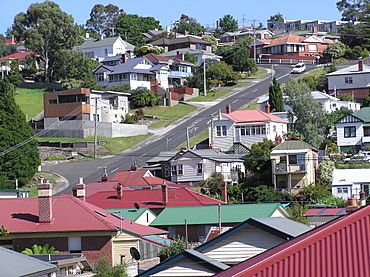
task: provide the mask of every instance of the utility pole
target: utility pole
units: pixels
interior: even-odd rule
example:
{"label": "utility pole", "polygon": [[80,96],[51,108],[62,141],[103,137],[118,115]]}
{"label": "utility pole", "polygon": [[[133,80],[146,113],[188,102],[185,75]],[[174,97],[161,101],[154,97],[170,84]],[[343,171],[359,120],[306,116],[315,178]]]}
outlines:
{"label": "utility pole", "polygon": [[246,17],[245,15],[242,15],[242,27],[244,28],[245,27],[245,23]]}
{"label": "utility pole", "polygon": [[186,131],[187,143],[187,149],[190,149],[190,144],[189,131],[190,127],[186,127]]}
{"label": "utility pole", "polygon": [[253,38],[254,42],[253,43],[254,55],[254,59],[256,62],[256,28],[255,23],[256,25],[256,21],[254,18],[253,23],[253,24],[254,40]]}
{"label": "utility pole", "polygon": [[273,82],[273,75],[274,77],[273,70],[273,64],[271,64],[271,85]]}
{"label": "utility pole", "polygon": [[188,220],[184,219],[185,223],[185,235],[186,245],[186,249],[188,249],[188,232],[187,221]]}
{"label": "utility pole", "polygon": [[97,118],[98,114],[97,113],[98,109],[97,107],[98,99],[96,96],[95,101],[95,110],[94,127],[94,159],[96,159],[97,138]]}
{"label": "utility pole", "polygon": [[204,93],[203,93],[205,97],[207,95],[206,88],[206,60],[204,57],[203,64],[203,80],[204,84],[203,85]]}

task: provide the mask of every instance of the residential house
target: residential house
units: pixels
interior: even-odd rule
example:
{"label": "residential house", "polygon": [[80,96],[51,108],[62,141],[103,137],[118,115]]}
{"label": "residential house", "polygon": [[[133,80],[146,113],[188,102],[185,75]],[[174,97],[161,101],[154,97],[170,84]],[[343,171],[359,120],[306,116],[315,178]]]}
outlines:
{"label": "residential house", "polygon": [[350,115],[345,116],[336,123],[337,135],[337,145],[340,151],[344,152],[348,152],[354,150],[359,151],[357,150],[364,149],[370,147],[370,107],[366,107]]}
{"label": "residential house", "polygon": [[[165,182],[162,186],[149,189],[134,190],[130,189],[124,189],[120,183],[114,186],[115,191],[109,190],[101,191],[91,194],[88,191],[86,201],[103,209],[132,209],[137,207],[142,208],[149,208],[156,214],[158,214],[167,207],[186,206],[199,206],[217,204],[224,204],[224,202],[212,198],[206,195],[196,192],[189,188],[185,187],[175,187],[167,186]],[[86,190],[89,191],[89,186]]]}
{"label": "residential house", "polygon": [[270,30],[262,29],[255,30],[251,27],[248,28],[246,27],[234,32],[225,32],[220,38],[220,43],[227,44],[234,44],[236,40],[243,39],[249,37],[254,37],[254,36],[258,39],[270,39],[274,35]]}
{"label": "residential house", "polygon": [[[146,236],[156,236],[167,237],[166,231],[138,224],[116,216],[85,201],[85,185],[81,183],[75,186],[74,196],[52,196],[51,185],[47,183],[43,183],[38,186],[38,198],[12,199],[0,199],[0,206],[1,211],[0,221],[10,233],[0,240],[1,245],[11,248],[17,251],[21,251],[35,244],[40,245],[48,244],[55,247],[61,253],[82,253],[93,267],[101,257],[105,257],[112,265],[131,262],[130,247],[138,248],[143,247],[155,247],[158,252],[161,246],[151,245]],[[145,259],[157,257],[155,253],[153,257],[145,257]]]}
{"label": "residential house", "polygon": [[[360,104],[355,102],[349,101],[343,101],[324,92],[316,91],[312,91],[311,94],[312,98],[317,102],[319,102],[322,106],[323,111],[328,114],[341,109],[341,108],[345,108],[350,110],[354,112],[360,110]],[[265,109],[266,103],[268,103],[269,99],[269,95],[264,95],[260,97],[259,97],[257,102],[259,105],[259,109],[262,111],[266,110]],[[284,111],[290,113],[290,112],[294,112],[290,106],[286,104],[284,106]],[[284,97],[285,103],[288,99],[289,98],[285,97]]]}
{"label": "residential house", "polygon": [[362,169],[334,169],[333,173],[332,188],[332,196],[339,197],[345,200],[347,200],[353,196],[358,199],[360,198],[360,192],[363,191],[367,197],[370,195],[370,168]]}
{"label": "residential house", "polygon": [[[280,60],[283,62],[293,63],[297,62],[318,63],[318,61],[322,56],[323,52],[332,41],[319,36],[313,35],[308,37],[304,37],[292,34],[288,34],[283,36],[270,39],[258,40],[256,42],[256,54],[263,60]],[[250,45],[254,48],[254,42]]]}
{"label": "residential house", "polygon": [[35,258],[7,249],[3,247],[0,247],[0,272],[1,276],[12,277],[24,276],[45,277],[57,277],[57,267],[47,262],[41,261]]}
{"label": "residential house", "polygon": [[185,35],[171,31],[170,29],[163,30],[159,30],[155,29],[156,30],[148,30],[147,32],[143,33],[145,43],[149,44],[154,40],[158,40],[156,39],[160,36],[164,36],[165,33],[167,37],[172,37],[179,38],[186,37],[186,35]]}
{"label": "residential house", "polygon": [[212,45],[211,43],[200,38],[198,38],[194,36],[188,36],[184,37],[174,38],[170,39],[166,38],[161,38],[155,41],[151,42],[152,45],[157,46],[163,47],[165,52],[167,52],[175,50],[187,48],[196,50],[200,50],[204,51],[208,53],[212,53]]}
{"label": "residential house", "polygon": [[116,37],[111,37],[96,39],[91,38],[88,36],[82,44],[73,48],[75,49],[73,50],[82,52],[84,55],[95,60],[101,61],[108,57],[120,55],[125,54],[132,56],[135,46],[123,40],[120,36]]}
{"label": "residential house", "polygon": [[185,251],[161,263],[139,275],[140,277],[153,276],[159,277],[162,276],[211,276],[228,268],[233,265],[246,260],[288,240],[296,237],[310,230],[309,226],[284,218],[250,218],[233,228],[232,228],[213,239],[193,249]]}
{"label": "residential house", "polygon": [[353,65],[333,72],[326,75],[328,80],[328,85],[329,93],[339,95],[350,95],[356,100],[361,102],[366,97],[370,95],[370,67],[364,64],[362,60],[359,60],[357,65]]}
{"label": "residential house", "polygon": [[186,53],[189,53],[195,56],[197,60],[195,64],[196,68],[204,64],[202,63],[206,60],[207,64],[210,63],[218,62],[220,61],[222,57],[215,54],[211,52],[209,52],[205,50],[189,48],[182,48],[163,53],[161,56],[172,58],[179,58],[183,60]]}
{"label": "residential house", "polygon": [[284,277],[289,276],[313,276],[317,277],[338,276],[366,276],[368,271],[369,264],[367,259],[370,255],[370,246],[368,240],[368,223],[370,212],[370,206],[366,206],[355,211],[350,214],[331,221],[331,222],[300,235],[286,242],[281,244],[215,275],[219,277],[241,276],[245,277],[266,276]]}
{"label": "residential house", "polygon": [[150,209],[146,208],[142,208],[136,209],[137,208],[133,208],[129,209],[107,209],[110,213],[115,214],[120,217],[142,225],[148,226],[155,220],[156,216]]}
{"label": "residential house", "polygon": [[318,150],[312,146],[300,140],[287,140],[272,149],[270,156],[272,164],[272,176],[275,189],[288,192],[297,193],[303,188],[311,184],[315,184],[316,176],[316,172],[318,165]]}
{"label": "residential house", "polygon": [[[267,204],[239,204],[217,205],[168,207],[162,211],[150,225],[151,226],[161,228],[168,230],[170,239],[178,235],[185,237],[187,231],[188,241],[191,242],[198,243],[204,241],[211,227],[216,226],[221,222],[222,226],[235,226],[249,218],[276,217],[289,217],[289,216],[283,207],[278,203],[271,203]],[[221,221],[219,220],[219,216],[221,216]]]}
{"label": "residential house", "polygon": [[311,208],[304,213],[304,218],[305,216],[309,223],[309,226],[313,227],[317,227],[346,214],[347,213],[345,208]]}
{"label": "residential house", "polygon": [[109,137],[130,136],[147,133],[147,127],[142,125],[125,124],[121,124],[127,113],[129,108],[128,99],[129,93],[106,91],[99,91],[82,88],[78,89],[50,92],[44,94],[44,135],[51,136],[58,134],[58,136],[85,137],[93,136],[95,131],[95,119],[97,122],[97,135],[102,136]]}
{"label": "residential house", "polygon": [[225,152],[231,150],[236,143],[241,144],[250,150],[251,145],[255,143],[262,142],[264,138],[274,141],[279,137],[282,139],[284,134],[287,133],[287,121],[271,113],[268,105],[265,112],[258,110],[240,110],[232,112],[229,104],[226,109],[226,113],[219,113],[219,115],[212,117],[209,126],[209,133],[210,143],[213,148],[218,148]]}
{"label": "residential house", "polygon": [[[26,51],[24,52],[20,52],[9,55],[2,57],[0,57],[1,77],[3,80],[7,74],[8,75],[11,69],[11,64],[14,60],[15,61],[19,63],[19,70],[27,69],[27,65],[25,62],[27,57],[32,56],[36,56],[38,55],[34,52],[30,51]],[[37,62],[35,66],[38,66]]]}
{"label": "residential house", "polygon": [[231,183],[238,183],[239,177],[245,173],[244,162],[240,156],[232,154],[226,154],[217,149],[190,149],[172,153],[172,157],[168,158],[168,152],[162,153],[155,157],[147,161],[149,168],[153,169],[152,165],[159,165],[155,171],[160,176],[175,183],[179,183],[198,184],[202,181],[210,177],[213,173],[217,172],[222,174],[226,182]]}

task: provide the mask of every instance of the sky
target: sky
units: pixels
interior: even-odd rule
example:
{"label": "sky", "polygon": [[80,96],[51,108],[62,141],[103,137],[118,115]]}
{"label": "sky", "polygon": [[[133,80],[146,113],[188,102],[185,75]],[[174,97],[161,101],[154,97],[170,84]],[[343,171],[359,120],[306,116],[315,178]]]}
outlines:
{"label": "sky", "polygon": [[[121,8],[127,13],[132,13],[144,16],[152,16],[159,20],[163,27],[170,25],[172,21],[177,20],[181,14],[186,14],[197,19],[203,26],[213,26],[217,20],[226,14],[231,14],[238,20],[240,25],[242,25],[242,18],[245,18],[244,25],[251,25],[252,20],[255,19],[257,23],[261,22],[266,26],[266,21],[270,16],[279,12],[283,14],[285,19],[307,19],[340,20],[340,14],[336,8],[336,0],[239,0],[220,1],[214,0],[189,0],[185,1],[173,0],[138,0],[124,1],[112,0],[108,1],[102,0],[53,0],[58,3],[62,10],[72,15],[77,23],[84,24],[88,18],[92,7],[98,3],[105,5],[111,3]],[[30,4],[43,1],[21,0],[12,0],[5,5],[2,5],[2,11],[0,19],[0,33],[4,33],[12,25],[15,15],[21,12],[25,12]]]}

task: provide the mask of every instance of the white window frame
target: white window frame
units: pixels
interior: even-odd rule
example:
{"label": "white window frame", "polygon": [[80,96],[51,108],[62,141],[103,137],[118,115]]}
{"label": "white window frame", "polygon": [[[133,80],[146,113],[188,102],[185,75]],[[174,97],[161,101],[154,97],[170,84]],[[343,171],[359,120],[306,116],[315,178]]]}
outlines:
{"label": "white window frame", "polygon": [[177,175],[183,175],[183,165],[181,164],[179,165],[177,165]]}
{"label": "white window frame", "polygon": [[138,76],[137,73],[131,73],[131,80],[137,81],[138,80]]}
{"label": "white window frame", "polygon": [[226,125],[218,125],[220,126],[216,126],[216,137],[226,137],[227,135],[227,130]]}
{"label": "white window frame", "polygon": [[171,176],[176,176],[177,174],[177,166],[176,165],[172,165],[171,168]]}

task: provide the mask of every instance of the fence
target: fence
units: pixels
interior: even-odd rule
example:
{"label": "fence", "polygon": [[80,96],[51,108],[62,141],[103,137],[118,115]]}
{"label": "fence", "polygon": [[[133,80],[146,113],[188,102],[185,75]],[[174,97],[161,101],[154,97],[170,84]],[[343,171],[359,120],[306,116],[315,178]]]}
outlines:
{"label": "fence", "polygon": [[[41,141],[37,143],[39,144],[37,145],[45,147],[64,148],[86,148],[93,147],[94,143],[93,141],[79,142],[65,142],[45,141]],[[97,143],[97,145],[103,145],[105,142],[106,141],[98,140]]]}
{"label": "fence", "polygon": [[316,65],[318,64],[317,60],[307,60],[289,59],[266,59],[268,58],[262,59],[257,58],[257,64],[291,64],[304,63],[308,65]]}

